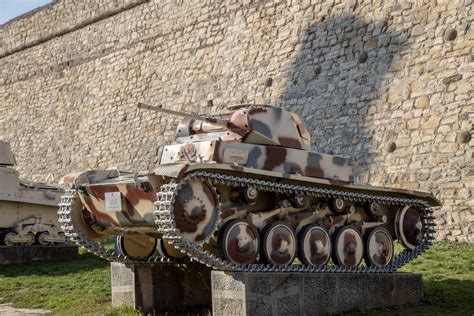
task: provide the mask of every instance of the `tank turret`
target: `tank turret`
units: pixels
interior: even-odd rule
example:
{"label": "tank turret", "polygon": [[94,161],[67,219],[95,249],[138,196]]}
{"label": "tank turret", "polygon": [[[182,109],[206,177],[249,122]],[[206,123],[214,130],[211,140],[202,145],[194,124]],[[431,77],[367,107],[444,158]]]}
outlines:
{"label": "tank turret", "polygon": [[263,106],[242,108],[225,114],[204,116],[165,109],[143,103],[139,103],[137,107],[184,117],[178,125],[176,135],[178,142],[195,142],[204,139],[217,139],[242,142],[243,143],[277,146],[308,150],[310,146],[310,135],[305,126],[303,119],[296,113],[287,111],[286,109],[267,105]]}
{"label": "tank turret", "polygon": [[[359,271],[364,272],[391,272],[427,249],[434,237],[433,207],[440,206],[439,201],[428,192],[376,187],[354,183],[349,158],[310,151],[310,135],[301,117],[297,114],[280,107],[247,105],[233,108],[223,114],[203,115],[182,112],[140,103],[138,107],[183,117],[177,127],[176,142],[163,147],[160,163],[148,172],[126,173],[113,170],[94,170],[66,175],[61,182],[66,188],[58,213],[66,233],[80,245],[109,260],[127,262],[147,262],[165,258],[176,261],[192,259],[217,269],[228,270],[331,272]],[[110,236],[117,236],[117,250],[111,253],[100,243]],[[406,250],[395,254],[393,240],[398,240]],[[297,256],[303,265],[291,265]],[[327,266],[330,258],[335,266]]]}

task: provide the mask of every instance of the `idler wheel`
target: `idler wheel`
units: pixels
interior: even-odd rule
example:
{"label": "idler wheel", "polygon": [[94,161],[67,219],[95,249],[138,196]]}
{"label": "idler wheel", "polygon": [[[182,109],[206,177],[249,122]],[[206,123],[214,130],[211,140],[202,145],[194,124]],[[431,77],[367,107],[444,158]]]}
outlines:
{"label": "idler wheel", "polygon": [[237,264],[251,264],[256,261],[259,251],[259,246],[260,240],[258,231],[256,227],[248,221],[240,219],[236,219],[225,224],[218,237],[218,247],[220,256],[232,263]]}
{"label": "idler wheel", "polygon": [[153,238],[145,236],[117,236],[116,243],[119,251],[124,255],[136,260],[144,261],[151,257],[155,251],[157,244],[157,240]]}
{"label": "idler wheel", "polygon": [[367,266],[384,267],[390,264],[392,260],[394,253],[394,249],[393,240],[390,234],[387,229],[381,227],[377,227],[370,232],[367,236],[365,242],[365,248],[364,258]]}
{"label": "idler wheel", "polygon": [[418,210],[412,206],[406,206],[397,212],[395,223],[395,229],[396,235],[398,239],[402,246],[409,249],[413,249],[421,243],[423,235],[423,222],[420,214]]}
{"label": "idler wheel", "polygon": [[327,232],[323,228],[316,224],[308,224],[299,232],[298,237],[298,258],[305,264],[313,266],[318,266],[326,264],[330,258],[331,254],[331,243],[330,238]]}
{"label": "idler wheel", "polygon": [[364,251],[363,239],[359,231],[352,227],[348,226],[341,228],[335,235],[333,245],[332,259],[336,265],[340,265],[348,267],[354,267],[359,265],[363,257]]}
{"label": "idler wheel", "polygon": [[329,209],[334,213],[338,214],[342,214],[344,211],[346,207],[346,203],[343,199],[339,198],[337,198],[329,201],[328,204]]}
{"label": "idler wheel", "polygon": [[192,180],[181,187],[175,199],[173,211],[176,228],[178,228],[185,239],[195,242],[204,242],[212,235],[216,229],[217,223],[219,219],[219,209],[220,205],[218,200],[218,196],[213,187],[206,182],[202,182],[198,180]]}
{"label": "idler wheel", "polygon": [[262,259],[267,263],[274,265],[287,265],[291,264],[296,256],[297,248],[296,236],[294,230],[286,223],[280,221],[268,225],[264,230],[262,246]]}

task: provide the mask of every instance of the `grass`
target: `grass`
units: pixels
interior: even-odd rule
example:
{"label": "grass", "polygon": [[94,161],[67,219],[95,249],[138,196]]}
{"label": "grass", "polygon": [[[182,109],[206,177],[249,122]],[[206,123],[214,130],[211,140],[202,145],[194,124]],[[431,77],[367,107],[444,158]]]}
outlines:
{"label": "grass", "polygon": [[[44,308],[54,310],[55,314],[62,315],[137,315],[133,310],[125,308],[111,308],[110,270],[109,263],[90,254],[80,252],[79,258],[63,261],[17,265],[0,266],[0,303],[11,303],[19,307]],[[387,309],[371,311],[371,315],[389,314],[402,315],[414,314],[419,315],[444,315],[448,314],[471,315],[474,310],[474,244],[459,244],[437,243],[427,252],[404,267],[402,271],[423,273],[425,297],[423,302],[419,306]]]}
{"label": "grass", "polygon": [[430,250],[401,269],[401,271],[410,272],[418,272],[423,274],[424,300],[419,306],[413,307],[404,311],[400,311],[399,314],[409,314],[444,315],[448,314],[465,315],[472,315],[474,312],[474,244],[460,244],[436,243]]}

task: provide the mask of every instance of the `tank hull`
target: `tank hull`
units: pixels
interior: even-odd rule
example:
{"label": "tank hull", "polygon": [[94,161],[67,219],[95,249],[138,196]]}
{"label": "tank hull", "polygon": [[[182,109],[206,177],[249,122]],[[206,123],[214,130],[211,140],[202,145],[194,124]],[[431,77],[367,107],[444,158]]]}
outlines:
{"label": "tank hull", "polygon": [[[424,231],[420,241],[409,245],[412,253],[421,252],[429,246],[433,231],[430,207],[440,205],[433,195],[427,192],[386,188],[289,174],[225,164],[202,164],[175,164],[161,165],[145,176],[138,177],[130,174],[109,176],[106,180],[99,175],[96,183],[81,183],[80,179],[91,179],[91,174],[104,175],[109,171],[89,171],[87,177],[83,174],[70,178],[67,184],[74,192],[71,196],[80,205],[90,221],[88,226],[93,227],[92,233],[104,238],[111,235],[130,236],[143,236],[160,239],[167,243],[168,253],[175,249],[195,259],[202,257],[206,264],[219,269],[238,270],[246,269],[244,264],[226,261],[219,257],[219,233],[230,223],[237,220],[249,221],[262,235],[268,226],[278,221],[283,221],[298,235],[309,225],[317,224],[327,232],[329,240],[335,239],[343,227],[350,223],[365,237],[376,228],[385,229],[392,240],[399,239],[399,230],[396,226],[397,215],[406,207],[413,207],[423,213]],[[193,184],[186,187],[190,180],[209,184],[216,192],[214,202],[205,201],[207,212],[216,216],[204,218],[202,223],[185,223],[189,218],[179,218],[182,211],[178,212],[174,208],[183,208],[187,201],[202,193],[199,185]],[[233,189],[244,186],[254,187],[262,192],[261,199],[251,204],[243,205],[241,200],[235,202],[232,197]],[[339,214],[332,210],[329,203],[337,197],[343,197],[348,203],[343,214]],[[314,205],[304,205],[299,207],[285,202],[300,194],[307,196]],[[373,216],[366,214],[365,205],[371,201],[376,201],[381,205],[378,214]],[[120,203],[106,200],[106,193],[117,192]],[[197,244],[192,252],[184,242],[181,249],[178,241],[191,241]],[[385,266],[376,271],[395,271],[397,266]],[[182,191],[199,192],[195,194],[187,192],[179,202],[180,190],[184,187]],[[85,244],[90,244],[87,240],[91,235],[84,235]],[[166,201],[165,195],[174,196],[170,201]],[[340,266],[341,272],[351,268]],[[113,204],[118,208],[106,210]],[[194,228],[203,230],[198,233],[193,232]],[[65,218],[63,213],[66,205],[59,215]],[[186,224],[177,227],[180,222]],[[261,267],[268,266],[261,262]],[[106,258],[113,260],[105,253]],[[220,258],[213,263],[215,257]],[[316,266],[308,265],[312,269]],[[207,196],[211,195],[203,191]]]}

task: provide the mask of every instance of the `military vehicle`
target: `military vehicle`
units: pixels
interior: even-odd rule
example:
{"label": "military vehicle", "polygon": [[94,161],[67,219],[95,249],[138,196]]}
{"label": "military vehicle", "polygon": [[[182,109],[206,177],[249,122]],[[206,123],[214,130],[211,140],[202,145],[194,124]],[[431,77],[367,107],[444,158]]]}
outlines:
{"label": "military vehicle", "polygon": [[18,171],[13,168],[16,163],[10,147],[8,143],[0,140],[0,245],[12,246],[17,245],[29,245],[36,244],[43,245],[61,243],[66,242],[65,235],[60,229],[57,216],[57,206],[60,201],[62,191],[56,187],[42,183],[20,180]]}
{"label": "military vehicle", "polygon": [[[140,103],[138,107],[183,117],[177,127],[175,144],[164,146],[159,164],[152,171],[137,173],[122,173],[116,170],[96,170],[69,174],[60,181],[66,189],[58,213],[66,233],[80,245],[109,260],[140,263],[154,262],[164,257],[177,261],[191,259],[217,269],[237,271],[376,272],[391,272],[429,248],[434,235],[433,207],[441,205],[431,193],[356,184],[353,180],[353,171],[347,158],[309,151],[311,140],[302,118],[297,114],[283,108],[264,105],[244,105],[231,107],[227,113],[207,116],[180,112]],[[108,250],[102,246],[102,241],[110,236],[118,236],[118,251]],[[405,249],[396,254],[393,240],[398,240]],[[296,257],[302,264],[293,263]]]}

